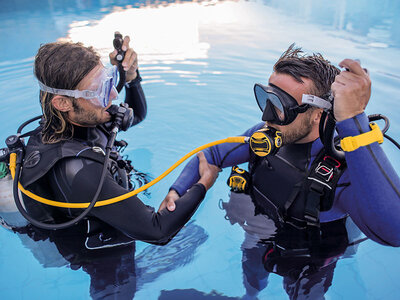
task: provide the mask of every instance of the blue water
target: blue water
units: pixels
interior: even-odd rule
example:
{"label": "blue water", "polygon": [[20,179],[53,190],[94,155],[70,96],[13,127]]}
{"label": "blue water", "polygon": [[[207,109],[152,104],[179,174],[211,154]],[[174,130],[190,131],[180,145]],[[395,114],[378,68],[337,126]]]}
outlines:
{"label": "blue water", "polygon": [[[370,73],[373,89],[367,113],[383,113],[391,119],[390,135],[400,141],[399,99],[400,73],[400,3],[396,1],[349,0],[327,1],[314,0],[292,1],[85,1],[19,1],[1,1],[0,18],[0,79],[2,127],[0,141],[15,133],[17,127],[28,118],[39,114],[38,89],[32,70],[34,57],[40,44],[61,39],[69,39],[93,46],[102,54],[105,62],[112,46],[113,31],[118,30],[131,36],[132,44],[139,56],[139,63],[148,104],[148,115],[145,121],[121,136],[130,143],[125,153],[131,157],[136,168],[156,177],[187,152],[207,142],[239,134],[259,121],[261,116],[252,94],[252,88],[255,82],[266,83],[274,63],[285,49],[294,42],[309,52],[320,52],[335,64],[346,58],[358,58]],[[129,288],[137,299],[177,299],[175,295],[185,293],[194,299],[224,299],[241,298],[244,294],[241,245],[244,238],[243,229],[237,224],[233,225],[224,218],[226,212],[218,208],[219,199],[229,200],[228,189],[225,183],[229,172],[225,169],[193,218],[192,222],[166,247],[155,247],[138,241],[134,261],[128,260],[121,265],[127,269],[136,264],[137,278],[130,277],[110,287],[110,293]],[[2,299],[90,299],[91,280],[99,280],[81,268],[75,270],[48,241],[34,242],[25,236],[0,228],[0,294]],[[328,299],[399,299],[400,255],[398,249],[381,246],[369,240],[360,244],[355,253],[339,260],[335,269],[332,285],[324,296]],[[157,208],[182,166],[150,190],[151,197],[141,196],[144,202]],[[280,276],[271,274],[267,286],[258,295],[259,299],[288,299]],[[386,141],[383,145],[396,170],[400,169],[399,152]]]}

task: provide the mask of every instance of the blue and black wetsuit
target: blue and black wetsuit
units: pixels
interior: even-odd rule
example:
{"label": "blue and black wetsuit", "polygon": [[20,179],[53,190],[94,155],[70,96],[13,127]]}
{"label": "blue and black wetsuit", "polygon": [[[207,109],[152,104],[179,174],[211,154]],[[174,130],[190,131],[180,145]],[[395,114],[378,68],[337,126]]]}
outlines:
{"label": "blue and black wetsuit", "polygon": [[[26,151],[26,158],[22,169],[21,182],[24,187],[32,192],[48,199],[73,203],[90,202],[97,188],[103,166],[104,154],[94,153],[95,148],[98,153],[99,147],[104,151],[109,134],[103,125],[91,128],[75,126],[73,140],[45,145],[41,142],[41,134],[30,137]],[[87,231],[86,234],[99,237],[105,244],[90,245],[92,240],[86,240],[86,248],[107,247],[130,242],[135,239],[157,244],[165,244],[175,235],[190,218],[204,197],[206,188],[201,184],[195,184],[188,193],[177,201],[176,210],[172,213],[165,209],[158,213],[143,203],[137,196],[109,205],[93,208],[89,215],[89,222],[87,226],[75,226],[77,231]],[[39,203],[24,195],[25,206],[30,214],[40,221],[60,223],[77,216],[81,213],[83,209],[69,209],[53,207]],[[135,117],[133,126],[145,118],[147,110],[146,100],[140,84],[140,76],[126,88],[126,101],[133,110]],[[98,200],[111,198],[127,193],[130,189],[119,185],[111,171],[106,176]],[[110,243],[110,239],[115,241]]]}
{"label": "blue and black wetsuit", "polygon": [[[382,149],[378,143],[374,143],[346,154],[347,167],[337,185],[333,207],[329,210],[320,214],[320,222],[327,222],[339,219],[349,215],[363,232],[371,239],[381,244],[395,246],[400,246],[400,184],[400,179]],[[250,161],[252,154],[248,144],[222,144],[203,151],[209,163],[222,167],[229,167]],[[298,144],[284,146],[277,154],[277,158],[295,170],[303,170],[309,167],[322,148],[322,142],[318,139],[311,143],[302,145]],[[370,130],[367,116],[363,113],[352,118],[337,123],[337,127],[340,137],[355,136]],[[194,158],[186,166],[172,187],[181,197],[198,179],[198,159]],[[259,123],[246,131],[243,135],[250,136],[265,124]],[[276,183],[267,181],[263,184],[272,189],[276,188]]]}

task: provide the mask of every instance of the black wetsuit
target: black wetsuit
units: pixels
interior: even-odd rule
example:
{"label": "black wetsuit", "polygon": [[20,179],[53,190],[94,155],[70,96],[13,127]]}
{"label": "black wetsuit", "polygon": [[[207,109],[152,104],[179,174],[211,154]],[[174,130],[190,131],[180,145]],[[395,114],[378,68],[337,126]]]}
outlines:
{"label": "black wetsuit", "polygon": [[[93,152],[92,147],[97,146],[104,150],[107,142],[108,133],[104,126],[98,126],[94,128],[75,126],[73,140],[68,142],[46,145],[42,144],[40,133],[30,137],[26,151],[26,159],[23,166],[21,180],[22,185],[27,189],[45,198],[59,201],[75,203],[82,202],[90,202],[97,188],[103,166],[100,161],[81,156],[83,152]],[[204,197],[206,191],[202,184],[196,184],[185,195],[176,201],[176,208],[174,212],[170,212],[165,209],[157,214],[153,208],[146,206],[136,195],[127,199],[110,205],[96,207],[91,210],[86,228],[79,231],[87,231],[90,236],[98,238],[101,242],[95,242],[94,248],[99,248],[128,243],[135,239],[158,244],[165,244],[175,235],[190,218]],[[24,195],[24,202],[29,213],[35,218],[41,221],[58,223],[63,222],[82,213],[82,209],[68,209],[48,206],[33,200]],[[145,97],[138,78],[126,91],[126,101],[133,110],[135,116],[134,125],[143,120],[146,115],[147,110]],[[102,200],[118,196],[130,191],[118,184],[111,173],[108,171],[98,200]],[[79,148],[81,144],[82,150],[67,157],[53,158],[59,153],[71,151],[67,148],[72,145]],[[35,165],[36,161],[29,163],[31,155],[34,151],[40,153],[39,157],[41,162]],[[90,241],[86,241],[86,247],[90,248]],[[77,230],[83,226],[76,226]],[[45,167],[40,167],[40,163]]]}

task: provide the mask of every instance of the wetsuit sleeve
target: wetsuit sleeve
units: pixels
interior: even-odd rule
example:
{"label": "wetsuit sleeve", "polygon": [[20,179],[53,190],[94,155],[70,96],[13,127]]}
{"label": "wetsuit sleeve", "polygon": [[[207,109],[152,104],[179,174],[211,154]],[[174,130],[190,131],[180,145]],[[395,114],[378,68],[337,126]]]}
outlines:
{"label": "wetsuit sleeve", "polygon": [[[112,204],[93,208],[90,213],[91,216],[95,217],[135,239],[157,244],[166,244],[184,225],[192,216],[203,199],[206,192],[205,187],[201,184],[195,184],[188,192],[188,193],[176,201],[176,208],[174,212],[170,212],[165,209],[159,213],[155,212],[153,208],[145,205],[137,196],[133,196],[125,200]],[[74,159],[61,160],[55,167],[52,186],[58,191],[57,199],[63,199],[67,202],[90,202],[97,188],[103,164],[85,159]],[[108,171],[99,198],[101,200],[112,198],[129,192],[117,184],[110,173]],[[74,209],[73,216],[83,211]]]}
{"label": "wetsuit sleeve", "polygon": [[[376,142],[345,154],[348,167],[347,171],[351,182],[350,186],[344,190],[340,197],[336,201],[341,210],[348,213],[357,225],[368,237],[381,244],[395,246],[400,246],[400,180],[394,169],[379,144]],[[337,124],[338,131],[341,138],[348,136],[355,136],[370,131],[368,118],[364,113],[338,123]]]}
{"label": "wetsuit sleeve", "polygon": [[140,83],[142,79],[138,70],[137,72],[137,77],[133,80],[125,85],[126,96],[125,101],[134,111],[134,118],[132,126],[137,124],[144,120],[147,114],[147,104],[145,96],[142,88]]}
{"label": "wetsuit sleeve", "polygon": [[[221,168],[229,167],[249,161],[250,153],[249,154],[250,149],[248,144],[226,143],[214,146],[203,151],[208,162]],[[197,156],[190,160],[170,189],[175,190],[180,196],[184,195],[189,188],[198,181],[200,177],[198,168],[199,164]],[[250,136],[264,125],[264,123],[259,123],[243,133],[242,136]]]}

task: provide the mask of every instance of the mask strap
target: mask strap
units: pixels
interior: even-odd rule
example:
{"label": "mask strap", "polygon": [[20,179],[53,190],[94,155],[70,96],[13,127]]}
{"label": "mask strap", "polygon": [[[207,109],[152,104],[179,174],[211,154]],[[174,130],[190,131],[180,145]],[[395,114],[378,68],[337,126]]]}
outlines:
{"label": "mask strap", "polygon": [[328,101],[314,95],[307,94],[303,94],[302,97],[302,103],[311,105],[312,106],[324,109],[325,110],[329,110],[332,108],[332,104]]}

